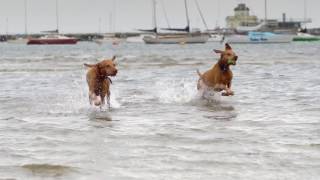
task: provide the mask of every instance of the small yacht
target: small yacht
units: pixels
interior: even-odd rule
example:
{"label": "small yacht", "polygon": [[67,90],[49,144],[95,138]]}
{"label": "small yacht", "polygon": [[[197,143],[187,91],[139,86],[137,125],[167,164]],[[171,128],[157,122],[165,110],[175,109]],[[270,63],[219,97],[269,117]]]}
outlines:
{"label": "small yacht", "polygon": [[29,45],[45,45],[62,44],[76,44],[78,41],[78,39],[71,37],[69,37],[57,34],[48,34],[50,35],[45,35],[41,37],[37,38],[30,38],[27,43]]}

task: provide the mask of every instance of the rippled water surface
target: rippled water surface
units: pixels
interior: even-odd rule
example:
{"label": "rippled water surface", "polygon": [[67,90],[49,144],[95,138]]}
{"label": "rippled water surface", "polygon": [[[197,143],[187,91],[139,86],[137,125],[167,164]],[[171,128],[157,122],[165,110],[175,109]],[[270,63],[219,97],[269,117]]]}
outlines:
{"label": "rippled water surface", "polygon": [[[0,179],[147,179],[291,179],[319,179],[320,175],[320,43],[298,43],[275,45],[233,45],[234,50],[239,56],[238,65],[232,68],[234,74],[233,87],[235,97],[221,97],[216,93],[211,101],[200,99],[196,89],[197,74],[195,69],[207,70],[216,62],[218,56],[211,52],[213,48],[221,49],[224,45],[211,43],[200,45],[167,45],[121,44],[117,46],[106,44],[101,46],[91,43],[80,43],[74,46],[31,46],[7,44],[1,43],[0,51]],[[119,73],[113,80],[111,102],[113,108],[100,110],[89,105],[83,63],[93,63],[105,57],[110,57],[116,54]]]}

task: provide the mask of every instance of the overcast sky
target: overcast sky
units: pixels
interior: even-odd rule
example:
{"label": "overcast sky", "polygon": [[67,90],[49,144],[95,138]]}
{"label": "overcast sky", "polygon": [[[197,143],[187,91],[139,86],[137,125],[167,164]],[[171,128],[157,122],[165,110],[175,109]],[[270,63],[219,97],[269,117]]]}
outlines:
{"label": "overcast sky", "polygon": [[[152,0],[59,0],[59,21],[60,31],[64,33],[77,32],[107,32],[114,29],[117,31],[133,31],[139,28],[152,28]],[[233,9],[239,3],[246,3],[249,8],[251,14],[256,15],[260,18],[264,18],[264,0],[198,0],[209,28],[214,28],[216,25],[225,26],[225,17],[229,15],[233,15]],[[313,22],[307,25],[309,27],[320,27],[320,0],[267,0],[268,4],[268,18],[277,19],[281,19],[282,13],[286,13],[288,18],[296,18],[300,19],[304,18],[304,1],[306,1],[307,17],[312,18]],[[45,30],[52,30],[56,28],[56,0],[27,0],[27,21],[28,32],[35,33]],[[4,34],[8,30],[9,33],[24,33],[24,0],[0,0],[0,34]],[[183,0],[157,0],[157,17],[159,26],[164,27],[168,27],[165,17],[163,6],[167,13],[170,25],[173,27],[185,27],[186,24]],[[191,26],[193,27],[205,28],[196,7],[194,0],[188,0],[190,14]]]}

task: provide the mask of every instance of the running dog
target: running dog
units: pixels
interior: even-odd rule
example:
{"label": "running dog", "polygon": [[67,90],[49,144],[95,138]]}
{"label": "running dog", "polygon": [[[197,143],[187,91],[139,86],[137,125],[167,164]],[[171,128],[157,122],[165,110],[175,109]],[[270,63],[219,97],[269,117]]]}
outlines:
{"label": "running dog", "polygon": [[230,65],[236,65],[236,60],[237,62],[238,57],[233,51],[231,47],[227,42],[225,45],[225,49],[224,51],[220,50],[214,50],[214,52],[220,54],[220,58],[216,64],[209,70],[202,74],[201,74],[198,69],[197,72],[199,76],[197,87],[198,90],[203,90],[203,91],[211,89],[220,92],[224,90],[222,93],[223,96],[230,96],[234,95],[234,93],[231,89],[231,84],[233,76],[233,74],[231,70],[230,69]]}
{"label": "running dog", "polygon": [[113,55],[112,59],[107,59],[100,62],[96,64],[86,64],[86,63],[83,65],[89,68],[86,77],[89,89],[89,101],[91,105],[93,104],[96,106],[100,106],[101,109],[104,104],[105,104],[105,97],[107,97],[107,102],[109,109],[110,107],[110,92],[109,88],[112,83],[110,76],[116,76],[116,75],[118,71],[114,62],[116,57],[114,56]]}

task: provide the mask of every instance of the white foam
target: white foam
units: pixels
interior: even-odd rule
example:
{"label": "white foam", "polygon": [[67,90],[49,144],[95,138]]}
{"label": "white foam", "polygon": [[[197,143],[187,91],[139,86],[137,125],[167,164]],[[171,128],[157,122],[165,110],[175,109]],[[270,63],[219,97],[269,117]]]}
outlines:
{"label": "white foam", "polygon": [[112,108],[120,108],[121,106],[120,102],[118,100],[117,102],[117,97],[119,97],[119,93],[117,89],[116,88],[116,87],[111,86],[110,91],[111,92],[110,99],[110,103]]}
{"label": "white foam", "polygon": [[187,103],[196,104],[202,104],[203,102],[208,103],[213,103],[214,104],[228,101],[227,98],[222,98],[221,92],[217,92],[210,89],[209,88],[205,89],[198,90],[197,87],[197,80],[195,79],[185,78],[180,80],[176,79],[169,79],[157,81],[152,89],[153,92],[155,92],[154,95],[161,103],[170,104],[183,104]]}
{"label": "white foam", "polygon": [[186,103],[191,101],[197,96],[196,81],[192,79],[184,79],[178,80],[167,79],[163,80],[157,81],[154,88],[155,88],[156,95],[160,102],[165,103]]}

